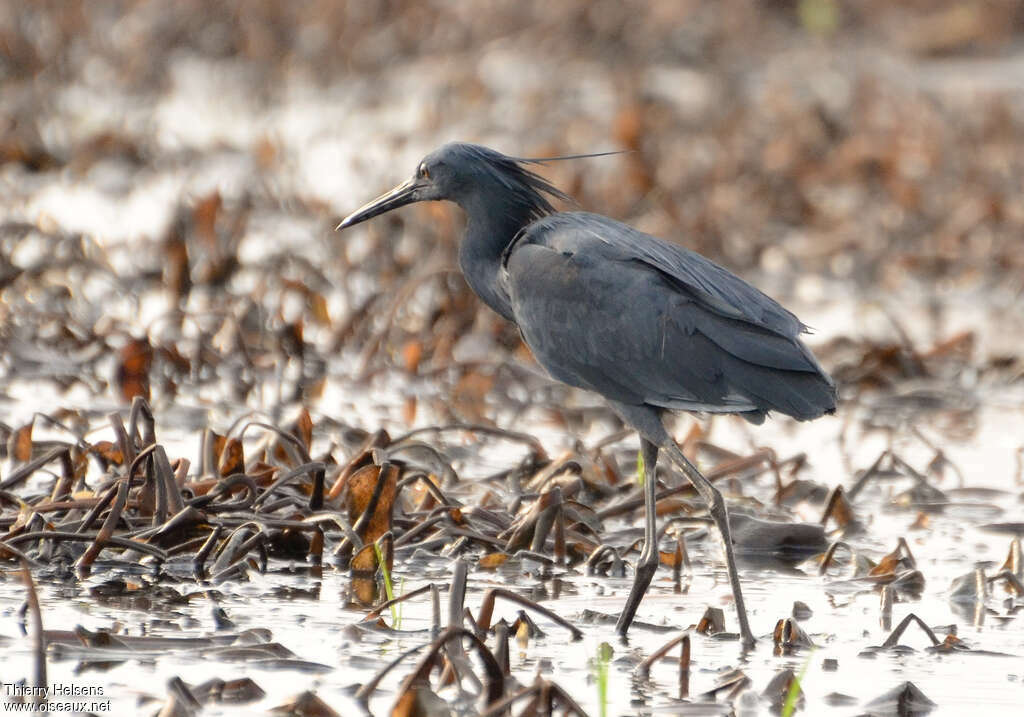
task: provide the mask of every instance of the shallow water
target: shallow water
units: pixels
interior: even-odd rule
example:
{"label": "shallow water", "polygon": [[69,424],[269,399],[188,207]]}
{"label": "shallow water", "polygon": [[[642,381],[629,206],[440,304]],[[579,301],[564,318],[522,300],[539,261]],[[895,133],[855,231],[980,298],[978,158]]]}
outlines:
{"label": "shallow water", "polygon": [[[864,651],[885,641],[877,589],[848,579],[848,566],[820,578],[814,565],[768,567],[742,559],[742,579],[752,623],[760,641],[754,651],[742,652],[737,641],[693,635],[690,701],[697,701],[728,669],[742,669],[758,693],[780,669],[804,670],[805,713],[858,713],[866,701],[908,679],[939,705],[934,714],[960,714],[982,701],[993,714],[1013,714],[1020,699],[1024,637],[1010,596],[998,586],[981,611],[972,603],[959,608],[948,599],[951,581],[983,564],[991,575],[1009,550],[1010,537],[980,530],[983,523],[1020,520],[1019,490],[999,436],[1015,435],[1024,424],[1020,411],[982,410],[974,441],[945,447],[952,461],[960,463],[969,487],[994,489],[991,494],[964,493],[943,510],[931,513],[927,529],[910,529],[917,512],[894,505],[894,495],[911,484],[905,479],[869,485],[854,504],[866,532],[846,539],[856,550],[877,559],[905,535],[926,581],[922,597],[893,607],[893,626],[912,611],[931,626],[955,625],[958,636],[973,649],[1007,656],[966,653],[931,655],[925,635],[912,626],[899,643],[915,649],[867,655]],[[163,650],[96,667],[51,649],[48,670],[51,683],[101,687],[115,714],[133,711],[140,700],[162,700],[165,682],[174,675],[194,685],[215,676],[225,680],[249,676],[268,694],[262,701],[244,706],[209,705],[203,714],[245,714],[279,704],[304,689],[313,690],[337,710],[359,709],[350,691],[402,651],[429,641],[430,601],[421,597],[402,607],[401,633],[350,628],[364,615],[345,606],[348,576],[326,565],[319,577],[303,564],[285,570],[273,563],[267,575],[251,574],[250,580],[203,587],[190,579],[168,583],[174,594],[160,597],[145,576],[130,598],[97,598],[88,592],[116,575],[97,572],[81,584],[38,577],[44,624],[47,630],[110,629],[129,635],[196,637],[265,627],[299,659],[327,666],[322,672],[287,666],[270,667],[200,656],[189,650]],[[476,613],[484,589],[508,586],[545,604],[584,630],[583,640],[570,642],[562,629],[540,617],[535,618],[546,636],[511,649],[512,675],[527,684],[537,670],[566,687],[589,713],[598,714],[597,694],[588,663],[603,641],[615,649],[608,687],[610,714],[692,713],[678,697],[675,666],[669,661],[655,665],[647,681],[634,676],[637,663],[681,630],[697,623],[707,605],[725,608],[727,629],[736,625],[718,543],[703,532],[688,541],[694,568],[678,592],[667,569],[662,568],[640,608],[637,620],[669,628],[665,633],[634,628],[626,645],[617,640],[610,625],[588,624],[581,619],[587,609],[615,616],[628,591],[630,579],[584,575],[577,569],[552,568],[545,577],[536,564],[513,559],[499,571],[471,570],[467,606]],[[829,485],[853,482],[840,467],[836,436],[843,423],[838,417],[800,426],[777,420],[751,432],[739,422],[716,420],[711,436],[717,444],[739,448],[752,436],[785,457],[790,449],[807,451],[811,467],[800,475]],[[22,636],[19,610],[25,593],[14,572],[6,572],[0,586],[0,633],[5,639],[4,680],[31,675],[31,641]],[[796,599],[808,604],[814,615],[801,623],[817,647],[810,653],[775,656],[770,635],[776,621],[788,616]],[[445,589],[452,559],[399,553],[393,577],[408,592],[431,580]],[[465,481],[518,460],[516,448],[497,444],[489,451],[471,450],[471,460],[454,463]],[[415,657],[391,673],[370,702],[373,713],[385,712]],[[162,440],[187,454],[198,450],[194,432],[162,430]],[[769,501],[774,479],[765,476],[743,482],[745,494]],[[869,436],[851,458],[857,468],[865,468],[878,450]],[[223,607],[235,627],[218,632],[211,614],[214,607]],[[529,423],[554,449],[569,436]],[[847,694],[857,701],[847,708],[829,707],[831,693]],[[494,618],[515,619],[517,608],[499,603]],[[795,512],[814,521],[821,509],[805,504]],[[946,491],[957,487],[952,475],[937,486]],[[186,603],[172,598],[176,593],[196,595]],[[838,669],[825,671],[826,659],[838,660]],[[606,527],[637,525],[637,521],[610,522]],[[913,463],[914,446],[907,446],[906,458]],[[968,464],[967,458],[980,454],[986,459]],[[766,710],[765,704],[742,707],[738,709]]]}

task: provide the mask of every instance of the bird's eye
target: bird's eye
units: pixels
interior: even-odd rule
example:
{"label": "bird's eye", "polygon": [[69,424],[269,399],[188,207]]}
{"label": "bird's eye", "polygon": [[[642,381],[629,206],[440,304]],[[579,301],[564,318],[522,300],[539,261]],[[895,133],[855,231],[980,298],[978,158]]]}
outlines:
{"label": "bird's eye", "polygon": [[430,177],[428,169],[425,163],[421,163],[418,169],[418,174],[419,178],[424,179],[429,179]]}

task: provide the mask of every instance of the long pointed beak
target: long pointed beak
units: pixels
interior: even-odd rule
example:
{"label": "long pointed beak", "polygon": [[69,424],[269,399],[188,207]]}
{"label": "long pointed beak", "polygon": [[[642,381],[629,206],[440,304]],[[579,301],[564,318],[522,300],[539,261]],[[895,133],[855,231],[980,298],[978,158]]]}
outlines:
{"label": "long pointed beak", "polygon": [[388,192],[369,202],[342,220],[336,228],[336,231],[355,225],[376,216],[416,201],[415,190],[420,187],[415,178],[411,178]]}

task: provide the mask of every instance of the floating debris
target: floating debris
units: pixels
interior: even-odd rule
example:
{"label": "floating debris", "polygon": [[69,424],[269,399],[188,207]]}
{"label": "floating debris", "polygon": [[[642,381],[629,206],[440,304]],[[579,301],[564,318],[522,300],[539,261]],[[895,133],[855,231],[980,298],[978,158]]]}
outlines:
{"label": "floating debris", "polygon": [[874,714],[907,716],[922,715],[928,714],[938,705],[927,697],[913,683],[908,681],[891,689],[867,703],[866,708]]}

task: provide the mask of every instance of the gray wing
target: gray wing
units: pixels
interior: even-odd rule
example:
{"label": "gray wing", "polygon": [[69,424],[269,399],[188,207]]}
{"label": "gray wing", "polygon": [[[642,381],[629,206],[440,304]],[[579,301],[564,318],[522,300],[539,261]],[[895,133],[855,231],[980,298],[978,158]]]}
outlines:
{"label": "gray wing", "polygon": [[703,257],[598,215],[568,213],[549,216],[527,227],[507,255],[505,279],[517,323],[539,362],[558,380],[595,391],[614,401],[678,409],[744,413],[755,420],[773,409],[804,420],[834,409],[835,387],[797,336],[803,327],[796,317],[747,283]]}
{"label": "gray wing", "polygon": [[554,249],[560,244],[579,245],[586,242],[586,234],[606,245],[608,254],[623,259],[633,259],[647,264],[683,287],[706,308],[725,317],[746,321],[784,336],[795,337],[806,329],[797,317],[755,287],[701,255],[678,245],[639,231],[630,226],[601,215],[583,212],[554,214],[530,227],[536,229],[536,236],[546,235],[540,243],[549,242]]}

